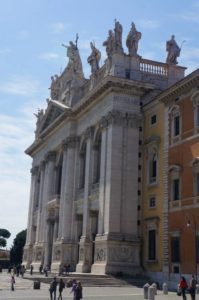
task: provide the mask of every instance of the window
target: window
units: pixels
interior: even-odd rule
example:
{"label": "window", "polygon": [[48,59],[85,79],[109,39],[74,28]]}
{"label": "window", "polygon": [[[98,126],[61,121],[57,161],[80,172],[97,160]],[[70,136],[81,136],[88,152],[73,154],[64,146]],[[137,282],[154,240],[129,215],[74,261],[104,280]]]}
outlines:
{"label": "window", "polygon": [[181,132],[181,120],[180,109],[179,105],[174,105],[176,106],[172,106],[172,108],[170,110],[170,135],[172,140],[171,141],[172,143],[175,142],[179,141]]}
{"label": "window", "polygon": [[180,237],[178,236],[173,236],[171,239],[171,257],[172,263],[179,263],[180,261]]}
{"label": "window", "polygon": [[181,194],[181,179],[180,181],[181,166],[179,165],[173,165],[169,167],[170,177],[170,197],[172,201],[179,200],[180,200]]}
{"label": "window", "polygon": [[148,259],[151,260],[155,260],[156,258],[156,230],[149,230],[148,233]]}
{"label": "window", "polygon": [[180,199],[179,194],[179,179],[177,178],[178,179],[174,179],[173,182],[173,200],[179,200]]}
{"label": "window", "polygon": [[151,118],[151,125],[153,125],[157,123],[157,116],[156,115],[152,115]]}
{"label": "window", "polygon": [[192,162],[193,172],[193,194],[195,197],[199,196],[199,158],[197,157],[195,157]]}
{"label": "window", "polygon": [[174,126],[174,136],[178,136],[180,133],[180,116],[178,115],[177,114],[174,118],[174,124],[173,122]]}
{"label": "window", "polygon": [[149,207],[152,208],[156,207],[156,197],[155,196],[151,196],[149,199]]}
{"label": "window", "polygon": [[199,127],[199,91],[197,90],[192,96],[193,105],[194,113],[194,125],[195,129],[199,129],[196,127]]}
{"label": "window", "polygon": [[155,153],[151,153],[149,160],[149,183],[155,183],[157,179],[157,154]]}
{"label": "window", "polygon": [[93,150],[94,157],[93,172],[93,183],[96,184],[94,183],[99,183],[100,179],[100,174],[101,158],[101,134],[99,134],[96,141],[95,140],[95,144]]}
{"label": "window", "polygon": [[84,143],[81,150],[80,155],[80,171],[79,184],[79,188],[82,189],[84,188],[85,184],[85,180],[86,164],[86,143]]}

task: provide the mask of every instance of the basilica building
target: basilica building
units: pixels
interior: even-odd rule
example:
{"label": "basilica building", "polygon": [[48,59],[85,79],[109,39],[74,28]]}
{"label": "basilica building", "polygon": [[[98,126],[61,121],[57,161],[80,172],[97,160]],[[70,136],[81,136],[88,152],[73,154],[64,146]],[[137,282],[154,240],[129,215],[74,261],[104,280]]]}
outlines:
{"label": "basilica building", "polygon": [[[71,270],[82,273],[115,274],[121,273],[135,275],[145,272],[156,279],[165,278],[169,279],[170,273],[177,274],[194,271],[183,266],[180,257],[180,238],[182,222],[188,221],[196,226],[196,217],[189,219],[197,212],[193,209],[199,206],[199,167],[199,149],[195,146],[198,142],[199,114],[199,75],[198,70],[184,78],[185,68],[177,65],[177,58],[181,53],[173,35],[166,44],[167,58],[165,63],[150,60],[140,57],[138,48],[141,35],[133,22],[125,42],[128,50],[124,50],[122,43],[122,25],[116,20],[114,29],[108,31],[108,36],[103,45],[106,49],[107,57],[103,66],[99,67],[101,53],[91,42],[91,53],[88,59],[91,69],[90,79],[85,79],[77,40],[65,45],[68,62],[63,74],[51,76],[51,94],[45,110],[38,110],[34,143],[25,151],[32,159],[30,198],[26,244],[24,248],[23,263],[28,267],[32,264],[37,271],[40,265],[47,266],[54,272],[58,272],[61,266],[70,264]],[[191,209],[191,214],[185,213],[185,209]],[[185,182],[188,175],[192,183]],[[194,244],[195,230],[191,239]],[[180,214],[186,215],[182,221]],[[192,185],[195,193],[193,198]]]}

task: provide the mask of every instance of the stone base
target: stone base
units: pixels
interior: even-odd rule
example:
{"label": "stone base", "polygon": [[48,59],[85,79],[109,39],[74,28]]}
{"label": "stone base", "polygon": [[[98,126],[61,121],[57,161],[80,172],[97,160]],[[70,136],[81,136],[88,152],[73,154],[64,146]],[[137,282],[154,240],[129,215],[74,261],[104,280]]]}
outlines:
{"label": "stone base", "polygon": [[76,272],[83,273],[89,273],[91,272],[92,256],[92,242],[86,237],[82,236],[80,240],[79,251],[79,261],[76,267]]}
{"label": "stone base", "polygon": [[107,236],[98,236],[95,241],[95,260],[92,266],[91,271],[92,273],[101,274],[109,274],[116,275],[120,273],[131,275],[142,274],[142,269],[140,265],[140,259],[139,252],[140,254],[139,248],[140,250],[139,240],[124,241],[120,240],[115,240],[111,239]]}
{"label": "stone base", "polygon": [[29,269],[33,259],[33,246],[31,245],[26,245],[24,246],[23,255],[23,260],[22,265],[24,265],[26,269]]}
{"label": "stone base", "polygon": [[74,272],[76,267],[77,261],[77,250],[78,246],[76,243],[64,241],[65,240],[60,240],[62,241],[56,241],[54,245],[53,252],[53,257],[51,267],[51,271],[57,273],[59,273],[61,267],[62,267],[67,264],[70,264],[70,271]]}

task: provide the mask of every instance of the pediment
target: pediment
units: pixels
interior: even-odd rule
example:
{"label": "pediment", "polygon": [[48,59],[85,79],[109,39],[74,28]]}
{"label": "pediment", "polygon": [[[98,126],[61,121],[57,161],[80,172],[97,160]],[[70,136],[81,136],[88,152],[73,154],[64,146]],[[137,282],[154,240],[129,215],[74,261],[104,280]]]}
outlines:
{"label": "pediment", "polygon": [[70,107],[69,107],[62,103],[58,101],[54,100],[49,100],[48,102],[48,106],[45,112],[39,127],[38,130],[39,134],[41,133],[56,121],[61,115],[65,113],[66,110],[71,110]]}

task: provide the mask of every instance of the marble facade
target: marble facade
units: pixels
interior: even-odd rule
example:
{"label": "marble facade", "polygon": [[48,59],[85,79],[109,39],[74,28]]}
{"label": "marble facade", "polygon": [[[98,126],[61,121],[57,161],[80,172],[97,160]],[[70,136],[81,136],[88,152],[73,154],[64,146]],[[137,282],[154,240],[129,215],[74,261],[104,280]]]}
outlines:
{"label": "marble facade", "polygon": [[[58,272],[60,267],[69,263],[72,271],[105,274],[115,274],[119,272],[134,274],[141,272],[140,251],[140,238],[138,226],[138,174],[140,166],[138,155],[141,144],[140,127],[142,123],[142,105],[152,100],[159,93],[183,77],[185,68],[171,64],[158,62],[144,59],[137,54],[137,49],[126,54],[121,47],[109,48],[107,52],[107,59],[102,67],[94,70],[89,79],[85,79],[80,61],[80,57],[77,44],[70,43],[69,63],[61,75],[52,78],[51,91],[51,97],[48,101],[45,112],[39,111],[37,115],[37,123],[34,142],[25,152],[32,157],[30,200],[28,220],[27,240],[24,249],[23,263],[28,267],[32,264],[37,271],[40,265],[51,267],[52,271]],[[106,47],[110,41],[107,38]]]}

